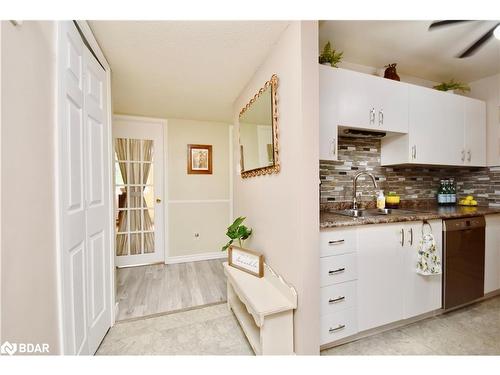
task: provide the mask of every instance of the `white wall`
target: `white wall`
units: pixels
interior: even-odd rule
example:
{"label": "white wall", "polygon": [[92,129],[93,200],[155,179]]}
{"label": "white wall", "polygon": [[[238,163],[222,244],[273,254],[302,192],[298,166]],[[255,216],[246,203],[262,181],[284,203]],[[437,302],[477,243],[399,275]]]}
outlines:
{"label": "white wall", "polygon": [[7,21],[2,21],[1,26],[1,193],[2,250],[1,291],[1,328],[3,339],[15,342],[49,343],[52,355],[59,352],[58,333],[58,307],[56,272],[55,209],[55,65],[56,55],[54,22],[25,21],[21,26],[16,27]]}
{"label": "white wall", "polygon": [[468,96],[485,101],[486,102],[487,118],[487,166],[500,166],[500,74],[498,74],[469,83],[471,90]]}
{"label": "white wall", "polygon": [[[168,159],[167,163],[168,173],[168,258],[183,257],[210,253],[214,255],[225,255],[219,251],[227,240],[225,233],[231,219],[232,206],[231,195],[232,186],[230,170],[231,163],[230,142],[231,125],[224,123],[208,122],[192,120],[168,119]],[[213,174],[205,175],[187,174],[187,144],[203,144],[212,145],[213,159]],[[195,233],[199,233],[199,237],[195,237]]]}
{"label": "white wall", "polygon": [[[383,78],[384,68],[378,68],[370,66],[353,63],[346,61],[342,61],[338,66],[341,68],[352,70],[368,74],[382,76]],[[434,86],[440,84],[437,82],[399,73],[398,74],[402,82],[413,84],[420,86],[431,88]]]}
{"label": "white wall", "polygon": [[[318,249],[319,225],[319,170],[318,137],[319,133],[318,104],[319,88],[317,60],[318,52],[318,22],[296,22],[291,23],[236,100],[233,107],[234,121],[238,125],[238,113],[274,73],[278,76],[279,145],[281,164],[280,174],[244,179],[239,176],[239,156],[238,147],[234,147],[234,204],[235,216],[247,216],[247,225],[254,229],[254,234],[244,246],[264,253],[266,262],[295,287],[298,293],[298,307],[294,315],[295,335],[295,351],[299,354],[319,354],[319,253]],[[239,140],[235,130],[235,146]]]}

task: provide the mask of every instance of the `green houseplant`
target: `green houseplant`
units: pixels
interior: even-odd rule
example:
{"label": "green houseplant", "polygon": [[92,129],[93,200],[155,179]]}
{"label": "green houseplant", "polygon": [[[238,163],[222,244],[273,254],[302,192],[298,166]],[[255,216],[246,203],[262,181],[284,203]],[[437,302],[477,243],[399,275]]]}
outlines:
{"label": "green houseplant", "polygon": [[441,91],[458,91],[462,93],[468,92],[470,91],[470,87],[466,84],[461,82],[456,82],[452,79],[448,82],[443,82],[440,84],[433,87],[435,89]]}
{"label": "green houseplant", "polygon": [[252,233],[252,229],[249,228],[242,224],[246,217],[237,217],[234,221],[227,229],[226,235],[230,238],[227,244],[222,247],[221,251],[225,251],[232,245],[234,241],[238,241],[240,247],[244,246],[243,245],[243,241],[249,238]]}
{"label": "green houseplant", "polygon": [[338,67],[337,64],[341,61],[343,56],[343,52],[338,52],[334,49],[332,49],[331,45],[332,44],[328,41],[319,57],[319,63],[322,64],[328,65],[329,64],[333,67]]}

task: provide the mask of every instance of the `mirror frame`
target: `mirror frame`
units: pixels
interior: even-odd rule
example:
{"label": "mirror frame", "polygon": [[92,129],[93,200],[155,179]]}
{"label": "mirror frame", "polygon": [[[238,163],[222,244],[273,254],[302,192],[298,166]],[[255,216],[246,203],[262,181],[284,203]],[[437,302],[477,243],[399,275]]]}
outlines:
{"label": "mirror frame", "polygon": [[265,83],[263,87],[259,89],[258,93],[254,95],[254,96],[239,113],[239,119],[264,92],[267,88],[271,87],[271,99],[272,109],[271,107],[272,117],[273,147],[274,162],[272,166],[267,166],[249,170],[243,170],[242,160],[243,160],[241,139],[238,134],[238,139],[240,151],[240,161],[241,177],[246,178],[269,174],[278,174],[280,171],[279,148],[278,123],[278,99],[277,94],[278,82],[278,78],[276,74],[273,74],[270,80]]}

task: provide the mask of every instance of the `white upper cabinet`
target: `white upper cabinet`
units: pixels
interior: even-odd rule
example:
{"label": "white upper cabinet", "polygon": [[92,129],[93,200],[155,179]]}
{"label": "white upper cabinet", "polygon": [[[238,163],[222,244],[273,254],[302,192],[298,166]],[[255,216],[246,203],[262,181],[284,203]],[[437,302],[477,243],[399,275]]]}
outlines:
{"label": "white upper cabinet", "polygon": [[485,103],[477,100],[413,85],[409,85],[409,135],[382,138],[381,159],[381,165],[415,164],[461,166],[486,166],[486,134]]}
{"label": "white upper cabinet", "polygon": [[408,114],[409,108],[408,89],[408,85],[397,81],[372,76],[368,76],[373,82],[370,92],[371,100],[374,104],[376,112],[376,120],[374,129],[398,133],[408,133]]}
{"label": "white upper cabinet", "polygon": [[411,85],[410,90],[409,118],[410,162],[422,164],[462,165],[464,156],[464,108],[463,97],[422,87]]}
{"label": "white upper cabinet", "polygon": [[337,126],[335,118],[336,114],[335,110],[338,99],[339,93],[335,88],[335,78],[333,74],[329,74],[328,68],[324,66],[320,66],[319,77],[320,103],[319,107],[320,127],[320,142],[319,156],[320,160],[337,160],[337,145],[338,141],[337,132]]}
{"label": "white upper cabinet", "polygon": [[465,100],[465,106],[464,110],[465,114],[464,127],[464,140],[465,162],[466,165],[475,166],[486,166],[486,104],[482,101],[469,98]]}
{"label": "white upper cabinet", "polygon": [[371,130],[391,132],[404,134],[408,132],[408,86],[402,83],[378,77],[349,70],[335,68],[319,65],[320,89],[320,160],[337,160],[337,135],[339,126]]}

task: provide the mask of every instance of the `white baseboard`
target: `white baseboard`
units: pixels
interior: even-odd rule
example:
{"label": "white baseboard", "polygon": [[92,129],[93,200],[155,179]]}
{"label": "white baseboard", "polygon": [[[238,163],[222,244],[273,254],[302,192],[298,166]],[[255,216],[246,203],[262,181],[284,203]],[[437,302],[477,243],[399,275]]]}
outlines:
{"label": "white baseboard", "polygon": [[167,257],[165,264],[173,264],[178,263],[191,262],[207,260],[220,259],[227,258],[227,252],[217,251],[219,252],[210,252],[197,254],[193,255],[179,256],[175,256]]}

